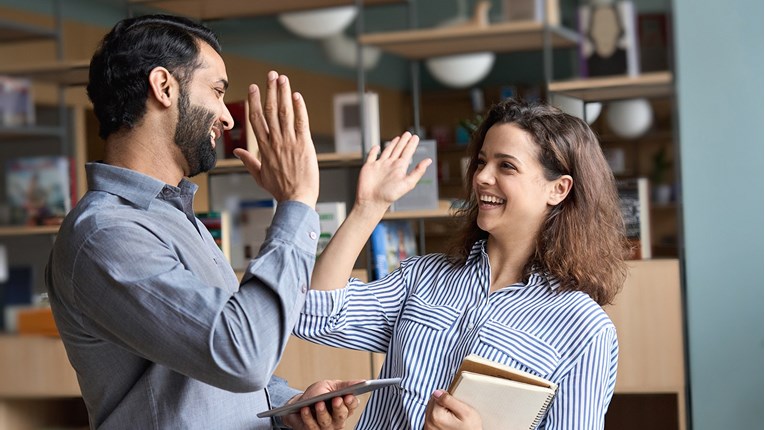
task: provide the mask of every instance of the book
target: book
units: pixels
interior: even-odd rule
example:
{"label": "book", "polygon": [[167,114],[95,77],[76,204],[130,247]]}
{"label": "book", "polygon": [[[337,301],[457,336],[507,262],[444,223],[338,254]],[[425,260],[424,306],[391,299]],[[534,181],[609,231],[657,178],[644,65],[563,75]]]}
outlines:
{"label": "book", "polygon": [[428,158],[432,159],[432,163],[427,168],[424,175],[420,179],[412,190],[405,194],[393,203],[390,208],[391,211],[404,211],[437,209],[439,206],[438,174],[437,169],[438,164],[437,155],[437,142],[434,140],[421,140],[418,145],[416,150],[412,157],[409,172],[421,161]]}
{"label": "book", "polygon": [[231,222],[229,213],[225,211],[215,212],[217,211],[206,212],[196,213],[196,216],[208,230],[216,243],[223,253],[228,261],[231,261]]}
{"label": "book", "polygon": [[581,35],[579,48],[580,58],[580,75],[585,76],[624,75],[637,76],[640,72],[639,49],[636,28],[636,14],[634,5],[632,1],[621,0],[616,2],[603,4],[599,3],[580,5],[578,10],[579,30]]}
{"label": "book", "polygon": [[276,201],[272,198],[267,199],[251,200],[242,200],[239,207],[237,228],[238,234],[241,239],[240,247],[236,252],[232,252],[232,266],[236,269],[244,269],[248,265],[249,261],[258,255],[261,247],[265,241],[268,228],[270,227],[276,208]]}
{"label": "book", "polygon": [[320,233],[317,248],[316,256],[318,257],[327,245],[342,223],[345,219],[346,215],[346,202],[321,202],[316,204],[316,210],[319,215],[320,227]]}
{"label": "book", "polygon": [[33,100],[31,79],[6,76],[0,76],[0,125],[9,127],[28,126],[34,125],[36,120]]}
{"label": "book", "polygon": [[649,179],[642,177],[639,178],[622,179],[616,181],[622,214],[624,220],[627,238],[633,246],[632,259],[651,259],[651,247],[650,216],[650,194]]}
{"label": "book", "polygon": [[236,101],[225,104],[234,121],[233,127],[229,130],[223,130],[222,138],[223,144],[215,147],[218,149],[218,156],[222,158],[236,158],[233,151],[237,148],[246,149],[253,153],[257,153],[257,149],[256,140],[248,118],[249,112],[247,101]]}
{"label": "book", "polygon": [[10,223],[20,225],[53,225],[60,224],[66,214],[72,207],[72,195],[73,189],[70,177],[70,167],[68,158],[61,156],[38,156],[12,159],[6,162],[6,193],[10,214]]}
{"label": "book", "polygon": [[412,256],[417,255],[417,244],[415,238],[413,229],[410,221],[400,220],[389,220],[380,222],[374,229],[370,238],[370,245],[372,254],[373,276],[374,280],[380,279],[398,268],[402,260]]}
{"label": "book", "polygon": [[[333,101],[335,144],[335,153],[356,153],[367,154],[372,146],[380,144],[380,127],[379,98],[377,93],[371,92],[364,93],[361,100],[358,92],[334,94]],[[363,101],[364,119],[362,124],[360,100]]]}
{"label": "book", "polygon": [[481,417],[484,430],[530,430],[536,428],[547,412],[557,392],[557,384],[535,375],[472,354],[464,358],[449,388],[449,393],[477,410]]}

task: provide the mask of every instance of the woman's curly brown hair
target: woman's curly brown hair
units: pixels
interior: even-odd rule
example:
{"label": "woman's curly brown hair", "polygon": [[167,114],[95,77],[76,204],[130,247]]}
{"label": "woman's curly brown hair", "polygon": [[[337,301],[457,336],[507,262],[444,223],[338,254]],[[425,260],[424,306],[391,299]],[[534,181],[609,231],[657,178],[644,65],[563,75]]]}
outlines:
{"label": "woman's curly brown hair", "polygon": [[631,251],[626,236],[614,176],[603,154],[597,138],[585,122],[552,106],[508,99],[491,107],[483,121],[474,133],[469,149],[469,167],[465,178],[466,204],[457,214],[462,229],[450,248],[448,255],[455,264],[464,264],[475,241],[489,237],[477,224],[478,206],[472,180],[477,168],[478,155],[488,130],[496,124],[513,124],[526,132],[538,146],[538,159],[548,180],[553,180],[563,175],[570,175],[573,179],[572,189],[563,201],[549,210],[537,240],[536,249],[524,268],[524,276],[528,276],[533,270],[541,270],[557,278],[563,289],[583,291],[601,305],[611,302],[625,281],[627,270],[625,259]]}

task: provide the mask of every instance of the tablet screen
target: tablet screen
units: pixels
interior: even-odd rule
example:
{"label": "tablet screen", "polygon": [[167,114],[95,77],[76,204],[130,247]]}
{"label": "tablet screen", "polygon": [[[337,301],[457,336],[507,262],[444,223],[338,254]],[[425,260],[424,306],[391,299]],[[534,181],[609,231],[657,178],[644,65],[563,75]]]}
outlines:
{"label": "tablet screen", "polygon": [[[379,379],[369,380],[340,389],[298,401],[292,404],[268,410],[257,414],[258,417],[284,416],[293,413],[297,413],[303,406],[311,406],[320,401],[328,401],[335,397],[343,396],[349,394],[358,395],[381,388],[388,386],[399,386],[402,378],[390,378],[386,379]],[[332,408],[329,403],[327,408]]]}

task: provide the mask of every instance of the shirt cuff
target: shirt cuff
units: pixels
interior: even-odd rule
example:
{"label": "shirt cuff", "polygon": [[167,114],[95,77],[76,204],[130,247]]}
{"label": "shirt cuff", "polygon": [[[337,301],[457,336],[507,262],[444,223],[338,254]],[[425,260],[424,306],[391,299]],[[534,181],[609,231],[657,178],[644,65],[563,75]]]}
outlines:
{"label": "shirt cuff", "polygon": [[320,231],[319,216],[316,210],[303,203],[295,201],[285,201],[278,204],[269,230],[270,239],[289,242],[293,242],[301,249],[312,254],[316,253]]}
{"label": "shirt cuff", "polygon": [[306,300],[302,313],[306,315],[325,317],[340,314],[347,295],[347,288],[327,291],[317,290],[308,290]]}

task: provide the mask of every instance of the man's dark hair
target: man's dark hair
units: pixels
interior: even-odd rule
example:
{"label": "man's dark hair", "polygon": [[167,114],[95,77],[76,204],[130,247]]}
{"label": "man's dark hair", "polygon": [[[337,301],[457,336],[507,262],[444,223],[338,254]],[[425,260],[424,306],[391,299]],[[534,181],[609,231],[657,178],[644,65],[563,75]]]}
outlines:
{"label": "man's dark hair", "polygon": [[104,139],[124,127],[131,130],[145,114],[149,88],[148,75],[155,67],[165,67],[178,80],[182,87],[186,85],[195,69],[201,66],[199,58],[200,43],[205,42],[219,53],[221,49],[216,35],[209,29],[189,19],[166,15],[148,15],[121,20],[105,37],[91,59],[87,92],[100,125],[99,136]]}

